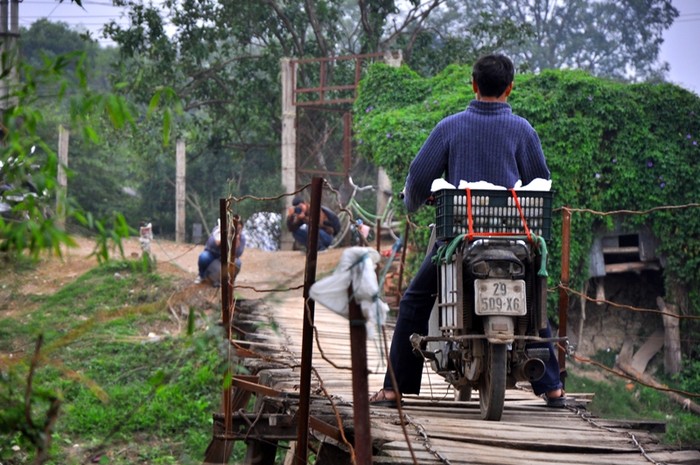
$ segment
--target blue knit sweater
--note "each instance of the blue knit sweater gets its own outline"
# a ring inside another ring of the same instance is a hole
[[[465,111],[447,117],[437,124],[412,162],[406,180],[404,201],[409,211],[414,211],[422,205],[430,195],[432,181],[443,176],[450,183],[457,186],[462,179],[469,182],[485,181],[511,189],[520,178],[524,186],[536,178],[549,179],[550,175],[537,133],[527,120],[514,114],[509,104],[473,100]]]

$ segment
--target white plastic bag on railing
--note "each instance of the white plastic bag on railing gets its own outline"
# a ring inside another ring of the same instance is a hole
[[[346,318],[349,314],[349,303],[348,288],[352,285],[354,299],[360,306],[367,323],[368,337],[372,338],[376,333],[376,328],[384,324],[389,309],[387,304],[379,298],[379,288],[375,269],[380,260],[380,254],[374,249],[367,247],[351,247],[344,250],[340,260],[333,274],[314,283],[309,290],[310,297],[320,304]]]

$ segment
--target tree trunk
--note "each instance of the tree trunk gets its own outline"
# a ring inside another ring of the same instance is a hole
[[[670,315],[663,314],[664,334],[664,361],[665,373],[671,375],[679,373],[681,369],[681,351],[680,336],[679,319]],[[667,305],[662,297],[657,297],[657,305],[662,312],[678,315],[678,310],[676,305]]]

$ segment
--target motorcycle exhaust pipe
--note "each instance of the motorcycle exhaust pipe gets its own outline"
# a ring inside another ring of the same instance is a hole
[[[534,382],[539,380],[545,375],[545,364],[540,358],[530,358],[515,367],[514,372],[516,379],[524,381]]]

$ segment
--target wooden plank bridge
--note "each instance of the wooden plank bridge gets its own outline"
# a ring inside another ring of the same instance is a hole
[[[502,422],[480,421],[477,392],[469,402],[456,402],[446,383],[434,373],[423,375],[422,396],[406,396],[401,413],[395,409],[370,407],[372,447],[372,462],[376,464],[591,464],[647,465],[652,464],[700,464],[700,450],[679,450],[660,444],[655,434],[663,430],[664,424],[656,422],[614,421],[592,417],[584,408],[550,409],[527,388],[508,390]],[[294,464],[300,372],[304,302],[299,290],[265,301],[238,301],[234,312],[231,362],[243,367],[251,374],[233,376],[232,390],[224,395],[223,412],[215,414],[213,438],[204,463],[228,463],[233,441],[247,441],[246,463],[273,464],[278,447],[287,448],[285,463]],[[347,320],[316,304],[314,323],[314,344],[309,427],[316,464],[352,464],[353,420],[349,328]],[[367,343],[370,392],[381,388],[384,370],[381,352],[374,340]],[[577,401],[583,406],[591,397],[586,395],[577,395]]]

